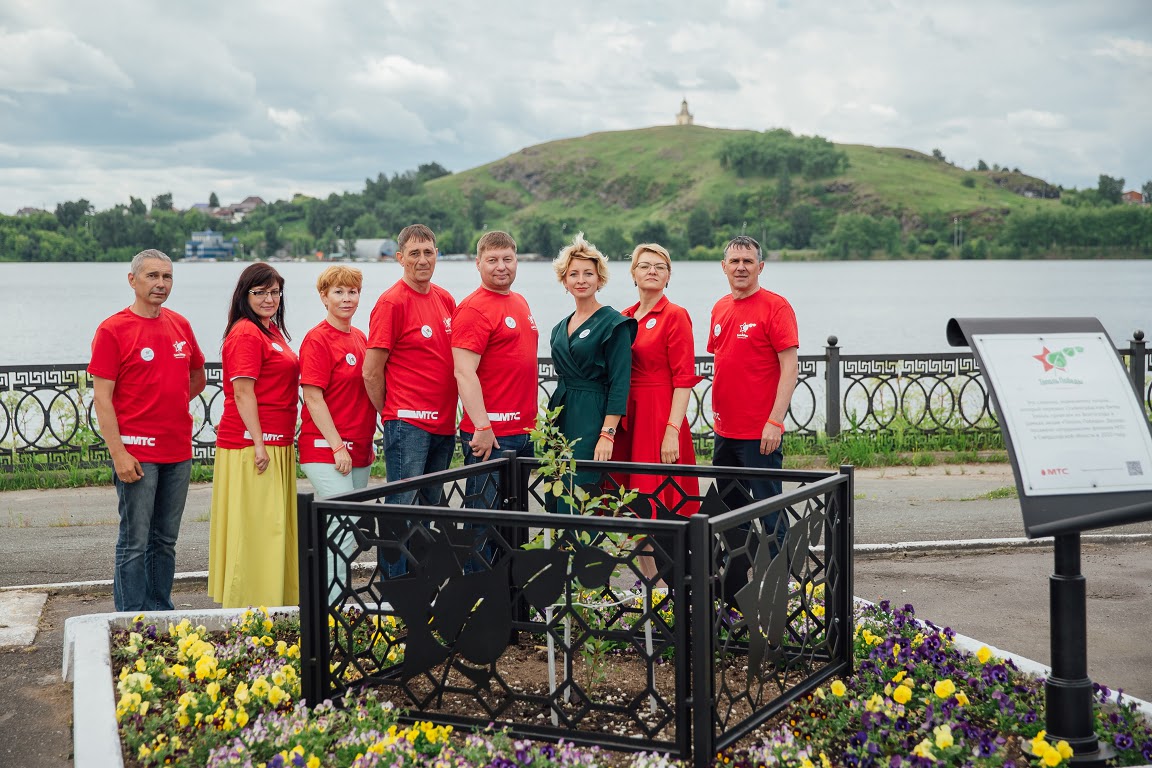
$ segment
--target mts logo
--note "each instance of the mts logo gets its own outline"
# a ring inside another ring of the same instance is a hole
[[[124,445],[134,445],[156,447],[156,441],[155,437],[122,435],[121,440]]]
[[[1041,469],[1041,476],[1066,476],[1070,474],[1068,468],[1047,468]]]

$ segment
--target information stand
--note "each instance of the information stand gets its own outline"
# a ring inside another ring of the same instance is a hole
[[[1080,571],[1080,531],[1152,520],[1152,432],[1141,402],[1128,379],[1109,336],[1096,318],[957,318],[948,322],[947,337],[952,346],[970,346],[984,378],[991,404],[998,417],[1016,482],[1027,537],[1054,536],[1054,571],[1050,579],[1050,633],[1052,673],[1046,682],[1046,728],[1049,741],[1066,740],[1074,750],[1072,765],[1103,766],[1114,754],[1110,746],[1099,741],[1094,729],[1092,684],[1087,671],[1086,583]]]

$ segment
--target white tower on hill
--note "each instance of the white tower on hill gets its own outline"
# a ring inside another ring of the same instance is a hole
[[[682,101],[680,112],[675,117],[676,121],[676,125],[692,125],[694,120],[693,115],[688,110],[688,105],[685,97]]]

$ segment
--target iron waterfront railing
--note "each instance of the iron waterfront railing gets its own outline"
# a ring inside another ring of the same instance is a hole
[[[798,382],[785,423],[791,434],[814,437],[822,433],[832,438],[847,430],[884,431],[898,428],[911,434],[931,434],[950,431],[992,433],[999,431],[985,384],[970,352],[919,354],[847,355],[832,335],[822,355],[800,355]],[[83,363],[28,366],[0,366],[0,468],[102,463],[109,461],[92,405],[92,382]],[[212,461],[215,447],[215,426],[223,410],[222,370],[220,364],[207,365],[207,388],[190,403],[194,421],[193,456],[196,461]],[[711,356],[696,359],[696,373],[704,378],[693,391],[687,415],[698,450],[709,443],[713,435],[711,400],[713,365]],[[1152,360],[1142,331],[1135,331],[1127,346],[1117,350],[1148,413],[1152,413]],[[556,374],[550,358],[539,358],[539,386],[545,398],[555,385]]]
[[[600,473],[599,487],[615,489],[617,473],[659,475],[660,487],[630,503],[622,516],[572,515],[545,512],[551,505],[539,461],[508,453],[491,461],[322,499],[302,493],[299,500],[302,695],[311,705],[362,688],[376,688],[407,712],[405,717],[470,728],[509,727],[515,736],[673,753],[700,766],[828,679],[852,669],[852,471],[791,471],[679,465],[671,478],[665,465],[579,462],[578,470]],[[784,494],[755,502],[743,484],[770,478],[786,483]],[[390,495],[416,492],[413,505],[388,503]],[[368,561],[371,575],[357,577],[351,563]],[[668,505],[700,512],[684,518],[668,512]]]

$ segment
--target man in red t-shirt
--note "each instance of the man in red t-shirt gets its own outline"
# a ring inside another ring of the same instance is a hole
[[[730,294],[719,300],[712,310],[707,350],[715,355],[712,400],[715,437],[713,464],[717,466],[755,467],[778,469],[782,466],[782,436],[785,430],[784,422],[798,377],[798,334],[795,313],[786,299],[759,286],[759,278],[764,266],[759,244],[752,237],[738,236],[726,245],[722,265],[730,287]],[[756,480],[744,485],[756,500],[781,493],[780,481]],[[775,526],[774,513],[765,520],[768,531]],[[727,500],[730,506],[742,506],[744,501]]]
[[[162,307],[172,291],[172,262],[166,254],[150,248],[133,257],[128,281],[136,296],[132,305],[102,322],[95,333],[88,371],[94,379],[94,403],[98,424],[114,466],[120,521],[115,553],[114,598],[116,611],[172,610],[171,591],[175,569],[175,547],[190,480],[192,420],[187,403],[205,389],[205,358],[185,317]]]
[[[464,413],[460,428],[460,439],[465,465],[486,461],[497,451],[514,451],[520,456],[531,457],[533,452],[528,433],[535,424],[538,393],[538,329],[528,304],[522,295],[512,291],[518,264],[515,240],[506,232],[492,231],[484,234],[477,243],[476,265],[481,277],[481,286],[461,302],[453,317],[452,353],[456,380]],[[494,509],[499,507],[498,474],[469,477],[466,486],[466,507]]]
[[[456,304],[449,292],[432,283],[437,257],[435,234],[426,225],[416,224],[404,228],[399,235],[396,258],[403,268],[403,276],[379,298],[371,313],[363,376],[368,395],[382,419],[387,482],[392,482],[447,469],[453,453],[457,396],[451,352],[452,317]],[[385,496],[385,504],[412,504],[416,499],[416,490]],[[394,576],[404,572],[404,562],[385,562],[385,558],[397,555],[381,551],[381,563]],[[420,504],[437,505],[441,498],[439,487],[422,492]]]

